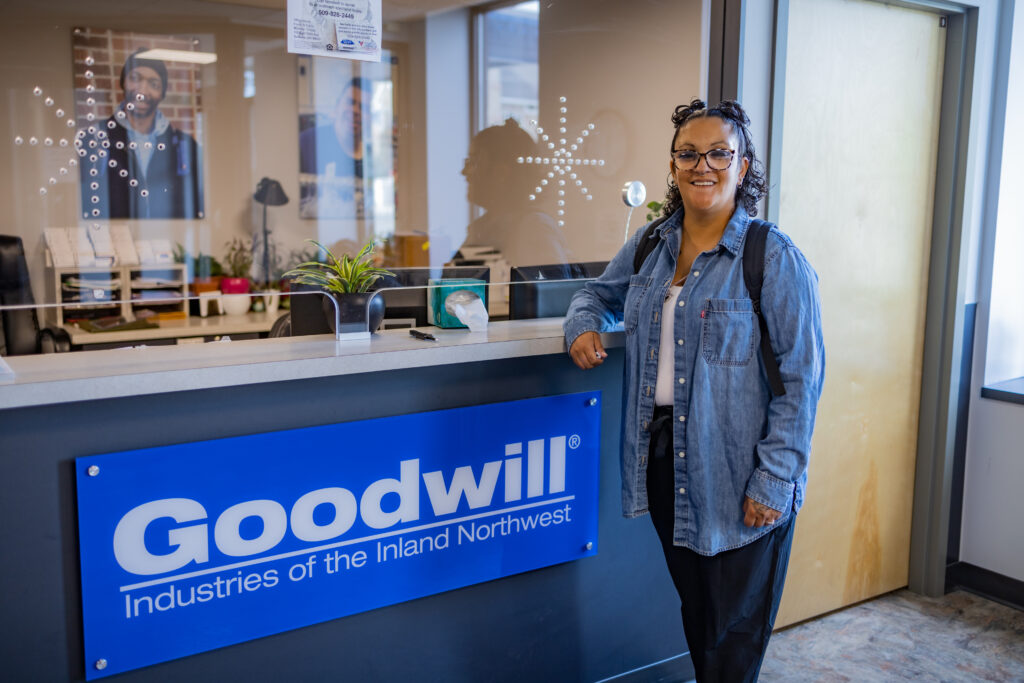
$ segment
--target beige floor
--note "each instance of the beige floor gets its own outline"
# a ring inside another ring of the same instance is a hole
[[[761,672],[760,682],[882,682],[907,680],[964,682],[971,681],[1024,682],[1024,612],[962,591],[955,591],[940,598],[927,598],[902,589],[875,599],[776,632],[772,637]]]

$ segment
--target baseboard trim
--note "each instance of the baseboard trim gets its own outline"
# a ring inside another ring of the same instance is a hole
[[[682,654],[599,681],[596,683],[685,683],[695,680],[695,671],[690,656],[687,652]]]
[[[965,562],[955,562],[946,567],[946,592],[958,587],[1009,606],[1024,610],[1024,582]]]

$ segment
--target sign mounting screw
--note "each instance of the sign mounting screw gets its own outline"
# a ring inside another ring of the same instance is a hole
[[[587,542],[584,547],[585,550],[589,550],[588,551],[593,549],[593,543],[591,542]]]
[[[102,670],[106,669],[108,665],[108,661],[104,658],[100,658],[94,663],[94,668],[98,670]]]
[[[99,466],[95,465],[91,465],[87,470],[88,476],[94,477],[98,475],[100,470]],[[100,660],[97,663],[97,667],[99,664],[99,662],[103,662],[106,666],[105,660]]]
[[[588,399],[587,404],[589,406],[595,406],[597,403],[597,399],[592,397],[593,398]]]

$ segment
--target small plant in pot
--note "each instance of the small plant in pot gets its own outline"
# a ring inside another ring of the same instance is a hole
[[[383,319],[385,310],[383,296],[373,296],[373,287],[382,276],[394,276],[390,271],[376,267],[373,260],[373,242],[367,243],[354,258],[346,254],[338,258],[325,246],[314,240],[308,240],[326,254],[326,261],[305,261],[283,275],[295,284],[314,286],[330,296],[336,301],[340,329],[335,329],[335,304],[325,296],[322,304],[324,313],[332,330],[341,335],[364,336],[375,331]]]
[[[241,239],[236,237],[225,245],[227,250],[224,265],[228,275],[222,279],[221,292],[228,294],[240,294],[249,292],[250,285],[249,276],[253,262],[253,258],[251,246]]]
[[[205,292],[213,292],[220,291],[220,284],[223,277],[223,268],[219,261],[211,255],[200,252],[194,258],[181,243],[177,243],[174,250],[174,262],[188,265],[190,279],[189,291],[193,296]]]
[[[238,315],[248,312],[252,300],[248,295],[250,289],[249,275],[253,261],[251,246],[239,238],[235,238],[226,244],[227,251],[224,263],[228,275],[221,280],[221,292],[226,295],[222,301],[227,314]]]

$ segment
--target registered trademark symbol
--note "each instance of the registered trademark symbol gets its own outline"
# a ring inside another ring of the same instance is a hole
[[[577,449],[580,445],[581,441],[579,435],[573,435],[568,439],[568,444],[571,449]]]

